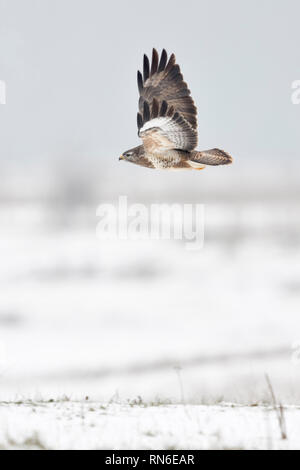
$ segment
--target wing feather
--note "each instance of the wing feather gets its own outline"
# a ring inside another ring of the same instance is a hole
[[[168,107],[166,100],[159,104],[155,98],[150,107],[147,101],[144,101],[143,108],[143,113],[138,113],[137,118],[139,134],[143,141],[143,144],[146,150],[153,153],[160,153],[166,150],[175,149],[179,149],[189,151],[194,149],[197,144],[197,133],[187,121],[175,110],[173,106]]]
[[[149,60],[147,56],[147,55],[144,54],[143,71],[143,79],[144,83],[146,82],[149,77],[149,69],[150,65],[149,64]]]
[[[137,78],[139,92],[141,95],[143,88],[143,79],[142,75],[140,71],[138,71]]]
[[[165,68],[167,63],[167,53],[165,49],[163,49],[160,60],[158,68],[158,73],[162,72]]]
[[[190,125],[197,132],[197,110],[187,85],[183,78],[179,65],[176,62],[175,56],[173,53],[168,60],[167,52],[163,49],[160,58],[156,50],[153,48],[152,56],[151,69],[148,57],[144,54],[143,75],[138,71],[138,86],[140,95],[139,102],[139,110],[142,115],[145,100],[152,105],[154,97],[160,103],[166,101],[169,107],[173,107]]]
[[[157,73],[158,68],[159,56],[156,50],[157,49],[153,49],[152,56],[152,60],[150,76],[152,76]]]

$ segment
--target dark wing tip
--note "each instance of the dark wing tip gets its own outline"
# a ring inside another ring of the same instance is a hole
[[[139,92],[141,93],[143,89],[143,79],[142,75],[140,71],[138,71],[137,74],[137,80]]]
[[[159,114],[162,117],[164,117],[166,114],[168,107],[168,105],[166,101],[164,99],[161,104],[161,106]]]
[[[143,67],[143,75],[144,83],[149,77],[149,71],[150,67],[149,64],[149,60],[146,54],[144,54]]]
[[[137,123],[138,131],[142,128],[143,124],[143,119],[141,114],[139,113],[137,113]]]
[[[150,74],[151,76],[155,74],[157,72],[158,66],[159,56],[157,51],[154,47],[153,49],[152,54],[152,59],[151,70]]]
[[[158,68],[158,72],[162,72],[164,69],[167,63],[167,59],[168,59],[166,50],[164,48],[162,51],[160,60]]]
[[[159,111],[159,102],[154,98],[152,102],[151,117],[151,119],[153,119],[157,117],[158,117]]]
[[[172,69],[176,62],[176,59],[174,53],[172,53],[169,60],[167,65],[166,68],[166,72],[168,72]]]
[[[144,101],[143,110],[143,121],[144,123],[149,121],[150,119],[150,110],[149,105],[147,101]]]

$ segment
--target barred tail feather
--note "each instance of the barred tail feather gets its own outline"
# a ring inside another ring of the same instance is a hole
[[[218,149],[212,149],[210,150],[200,151],[196,151],[192,152],[192,156],[191,160],[195,162],[207,165],[215,166],[220,165],[224,165],[231,164],[233,160],[231,156],[229,154],[222,150]]]

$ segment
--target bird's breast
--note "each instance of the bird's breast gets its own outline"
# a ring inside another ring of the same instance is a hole
[[[162,153],[147,153],[146,156],[152,164],[156,169],[171,169],[178,166],[180,164],[182,157],[178,152],[174,150],[175,151],[169,151]]]

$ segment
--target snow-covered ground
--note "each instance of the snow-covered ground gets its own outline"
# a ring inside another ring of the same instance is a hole
[[[283,440],[275,411],[270,407],[251,407],[232,405],[220,405],[216,406],[147,404],[140,402],[133,402],[126,404],[111,403],[107,404],[86,401],[78,402],[59,401],[48,403],[44,402],[4,403],[0,405],[0,449],[108,449],[112,450],[123,449],[162,449],[166,450],[211,449],[223,450],[264,449],[300,449],[299,429],[300,423],[300,408],[287,407],[284,412],[287,432],[287,438]]]
[[[195,252],[186,250],[184,243],[171,241],[100,241],[96,236],[97,219],[95,206],[58,208],[39,205],[2,205],[0,209],[0,371],[0,402],[48,401],[67,397],[68,401],[46,404],[0,405],[0,446],[25,446],[35,435],[44,447],[162,447],[238,447],[292,446],[297,444],[293,433],[299,420],[297,408],[287,409],[291,437],[288,443],[279,441],[275,413],[264,408],[218,407],[215,403],[226,402],[248,405],[271,404],[265,378],[266,372],[270,376],[278,399],[286,405],[300,405],[300,365],[297,358],[300,338],[300,227],[298,201],[257,204],[245,201],[240,203],[206,204],[205,239],[204,249]],[[187,406],[131,407],[118,405],[119,400],[135,400],[138,395],[147,402],[187,403]],[[182,420],[183,435],[171,424]],[[118,438],[112,442],[113,429],[118,429]],[[107,403],[113,397],[113,404],[103,409],[101,403]],[[89,403],[77,403],[88,395]]]

